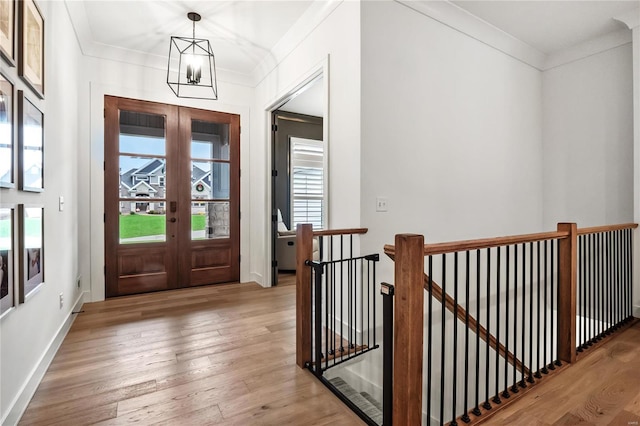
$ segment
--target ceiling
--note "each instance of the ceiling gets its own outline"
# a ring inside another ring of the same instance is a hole
[[[166,67],[170,36],[192,36],[192,23],[187,18],[187,12],[194,11],[202,15],[202,20],[196,24],[196,37],[209,39],[216,56],[216,65],[220,75],[233,76],[228,81],[245,82],[250,85],[255,85],[255,73],[261,64],[271,59],[278,47],[278,43],[288,33],[295,34],[296,30],[311,31],[314,25],[312,21],[322,19],[321,12],[327,13],[327,4],[339,3],[338,0],[289,0],[281,1],[259,0],[206,1],[202,0],[110,0],[64,0],[84,55],[129,62],[161,69]],[[611,18],[639,7],[640,0],[558,1],[486,1],[452,0],[452,4],[506,32],[544,54],[549,54],[626,27]]]
[[[314,2],[301,0],[289,1],[186,1],[148,0],[134,1],[66,0],[66,5],[84,54],[103,56],[123,55],[133,60],[138,57],[164,58],[164,68],[168,57],[170,36],[192,36],[192,23],[187,17],[188,12],[198,12],[203,19],[195,24],[196,38],[206,38],[211,42],[216,58],[216,68],[250,76],[256,67],[271,51],[276,44]]]
[[[640,7],[640,0],[614,1],[496,1],[462,1],[452,0],[454,4],[545,54],[551,54],[578,44],[627,27],[622,23],[613,19],[613,17]]]
[[[323,117],[324,113],[323,78],[318,78],[309,84],[295,96],[278,109],[278,110],[319,117]]]

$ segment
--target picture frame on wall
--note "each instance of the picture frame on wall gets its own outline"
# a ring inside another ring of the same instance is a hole
[[[0,187],[9,188],[14,188],[14,152],[13,148],[14,134],[14,127],[13,123],[14,115],[14,87],[10,80],[0,72]]]
[[[16,0],[0,0],[0,55],[11,67],[15,66],[14,58],[15,44],[15,16]]]
[[[18,46],[18,74],[40,99],[44,99],[44,77],[45,73],[44,54],[44,19],[41,12],[34,0],[23,0],[19,2]]]
[[[15,227],[15,205],[4,204],[0,204],[0,318],[8,312],[15,306],[15,298],[14,261],[15,249],[14,247],[15,235],[14,231]]]
[[[18,90],[18,179],[19,189],[23,191],[40,192],[44,190],[44,115],[25,95],[23,91]]]
[[[19,295],[19,303],[25,303],[29,296],[44,283],[44,207],[41,205],[26,205],[21,204],[19,206],[19,228],[20,266]]]

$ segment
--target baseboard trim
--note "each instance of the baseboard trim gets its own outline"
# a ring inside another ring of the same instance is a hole
[[[6,417],[2,421],[2,426],[17,425],[25,411],[54,357],[72,325],[76,315],[71,313],[81,309],[89,292],[81,292],[65,320],[61,325],[37,364],[34,368],[20,391],[12,403]]]

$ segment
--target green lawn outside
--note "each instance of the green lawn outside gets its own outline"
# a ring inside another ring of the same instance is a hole
[[[162,235],[166,233],[166,215],[143,215],[137,214],[135,215],[121,215],[119,223],[120,239],[124,239],[147,236]],[[192,215],[191,227],[192,231],[205,230],[205,215]]]

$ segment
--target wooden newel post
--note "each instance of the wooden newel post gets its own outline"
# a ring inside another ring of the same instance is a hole
[[[311,285],[311,268],[305,265],[305,260],[312,260],[313,252],[313,229],[311,224],[298,224],[296,231],[296,363],[300,368],[304,368],[306,363],[311,361],[312,348],[311,335],[311,322],[312,308]]]
[[[424,239],[422,235],[401,234],[395,236],[395,315],[394,340],[393,426],[419,425],[422,423],[422,392],[424,309]]]
[[[558,223],[557,228],[558,231],[570,232],[568,238],[559,240],[558,288],[558,356],[560,360],[569,363],[576,362],[576,315],[577,293],[577,225],[574,223]]]

